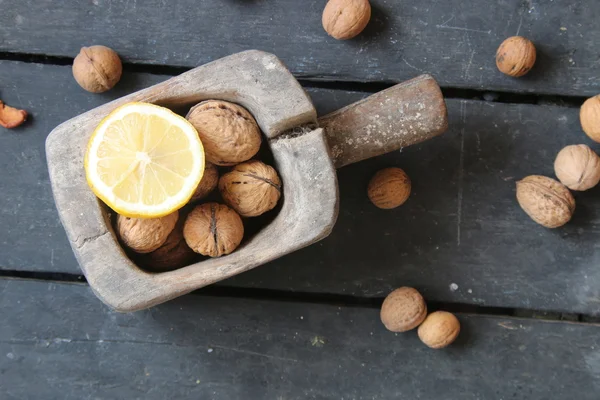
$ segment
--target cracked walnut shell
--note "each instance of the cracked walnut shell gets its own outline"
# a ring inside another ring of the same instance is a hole
[[[197,253],[207,256],[214,257],[218,257],[229,254],[235,250],[241,242],[244,234],[244,229],[242,221],[240,217],[235,211],[224,205],[216,203],[207,203],[196,207],[189,214],[185,222],[184,229],[184,237],[187,244],[191,249]]]
[[[275,169],[257,160],[253,160],[248,162],[237,165],[232,171],[222,176],[219,182],[219,189],[225,202],[235,210],[242,216],[247,217],[253,217],[258,216],[274,208],[281,197],[281,181]]]
[[[561,183],[553,179],[543,176],[533,175],[525,178],[517,183],[517,200],[524,211],[536,222],[548,228],[557,228],[567,223],[571,218],[575,210],[575,201],[569,190]]]
[[[168,237],[175,227],[179,217],[178,211],[160,218],[143,219],[126,217],[121,215],[117,215],[117,228],[120,238],[127,247],[138,253],[149,253],[155,251],[165,243]]]
[[[28,115],[26,111],[18,109],[8,106],[0,100],[0,126],[9,129],[17,127],[26,121]]]
[[[431,348],[438,349],[446,347],[455,341],[460,332],[460,323],[456,317],[451,313],[443,311],[437,311],[428,315],[418,329],[418,335],[422,342]]]
[[[384,209],[390,209],[395,208],[405,203],[410,195],[411,189],[411,181],[407,174],[400,168],[387,168],[379,171],[375,174],[369,183],[368,188],[368,196],[372,203],[379,208]]]
[[[214,164],[222,166],[231,166],[249,160],[259,151],[262,140],[260,130],[253,116],[245,109],[239,105],[224,101],[216,100],[209,100],[200,103],[190,109],[186,117],[191,124],[195,127],[203,144],[207,160]]]
[[[519,36],[507,38],[499,47],[496,54],[496,63],[499,70],[505,74],[514,77],[520,77],[528,73],[534,65],[536,60],[536,49],[533,43],[529,39]]]
[[[561,182],[571,190],[584,191],[596,186],[600,180],[600,157],[585,144],[565,146],[558,154],[554,164],[555,174]]]
[[[82,48],[74,60],[72,71],[75,79],[82,88],[93,93],[101,93],[113,88],[120,79],[122,74],[122,64],[120,59],[116,52],[108,47],[96,45]]]
[[[425,301],[420,293],[416,289],[408,287],[402,287],[390,293],[385,299],[381,308],[380,316],[383,323],[387,329],[393,332],[404,332],[415,328],[420,325],[427,315],[427,307]]]
[[[323,12],[322,19],[322,23],[323,27],[328,34],[338,40],[344,40],[353,38],[362,32],[368,24],[371,17],[371,7],[368,0],[330,0],[327,4]]]

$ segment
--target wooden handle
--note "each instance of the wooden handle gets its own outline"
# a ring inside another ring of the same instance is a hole
[[[334,164],[337,168],[403,148],[427,140],[444,132],[448,126],[446,106],[439,85],[430,75],[424,75],[394,86],[325,116],[319,119],[319,125],[325,129]]]

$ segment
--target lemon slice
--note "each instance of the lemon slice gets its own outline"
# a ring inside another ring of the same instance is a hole
[[[142,218],[152,218],[164,216],[180,208],[188,202],[198,185],[204,173],[205,159],[203,147],[196,130],[187,120],[166,108],[146,103],[137,102],[124,105],[116,109],[103,120],[94,131],[90,139],[84,162],[88,184],[96,195],[116,212],[124,216]]]

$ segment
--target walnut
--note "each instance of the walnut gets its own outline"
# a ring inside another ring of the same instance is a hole
[[[323,12],[322,19],[322,23],[323,27],[328,34],[336,39],[341,40],[351,39],[361,33],[365,28],[369,22],[371,15],[371,7],[368,0],[330,0],[327,4]]]
[[[418,335],[422,342],[431,348],[438,349],[446,347],[455,341],[459,334],[460,330],[460,323],[456,317],[451,313],[443,311],[437,311],[428,315],[418,329]]]
[[[427,315],[427,306],[422,296],[416,289],[408,287],[402,287],[390,293],[385,299],[381,308],[380,316],[383,323],[387,329],[393,332],[404,332],[413,329],[421,324]]]
[[[548,228],[554,228],[559,227],[567,223],[571,218],[575,209],[575,201],[569,190],[561,183],[550,178],[542,176],[533,175],[525,178],[517,183],[517,200],[524,211],[536,222]]]
[[[186,266],[193,258],[195,254],[188,246],[184,239],[183,232],[183,217],[178,222],[173,230],[168,236],[165,242],[157,249],[149,253],[141,255],[138,263],[145,269],[152,272],[164,272],[174,270]]]
[[[382,209],[390,209],[395,208],[403,204],[409,197],[411,190],[411,183],[410,179],[402,169],[398,168],[387,168],[377,172],[368,184],[368,197],[374,205]]]
[[[177,210],[175,212],[160,218],[143,219],[126,217],[119,215],[117,217],[117,228],[120,238],[126,246],[138,253],[148,253],[157,249],[165,243],[169,235],[173,230],[178,220],[179,216]]]
[[[20,125],[25,122],[28,115],[26,111],[18,109],[8,106],[0,100],[0,126],[9,129],[14,128]]]
[[[573,190],[584,191],[596,186],[600,180],[600,157],[585,144],[568,146],[562,149],[558,154],[554,164],[555,173],[558,178],[564,185]]]
[[[209,162],[222,166],[231,166],[249,160],[259,151],[262,140],[260,130],[253,116],[244,108],[232,103],[216,100],[210,100],[202,102],[191,108],[186,117],[196,129],[204,146],[206,157]]]
[[[534,45],[529,39],[519,36],[515,36],[507,39],[501,44],[496,53],[496,63],[499,70],[505,74],[514,77],[520,77],[528,73],[534,65],[536,60],[536,49]]]
[[[587,99],[582,106],[580,110],[580,120],[582,127],[584,131],[590,138],[596,142],[600,142],[600,95]]]
[[[282,186],[280,178],[274,168],[256,160],[253,160],[248,162],[237,165],[232,171],[222,176],[219,182],[219,189],[224,201],[242,216],[247,217],[252,217],[260,215],[274,208],[281,196]]]
[[[240,217],[235,211],[224,205],[216,203],[207,203],[196,207],[191,211],[186,220],[184,227],[184,237],[187,244],[191,249],[200,254],[212,257],[218,257],[229,254],[235,250],[241,242],[244,234],[244,229],[242,221]]]
[[[213,164],[209,162],[206,162],[204,174],[199,184],[191,198],[189,202],[194,202],[202,199],[209,195],[213,190],[217,187],[219,179],[219,173],[217,167]]]
[[[117,53],[108,47],[95,45],[97,46],[83,47],[80,52],[75,58],[72,69],[74,77],[78,84],[84,89],[90,92],[97,93],[101,93],[113,88],[120,79],[122,74],[122,63]]]

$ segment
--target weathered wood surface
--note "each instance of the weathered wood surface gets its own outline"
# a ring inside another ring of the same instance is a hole
[[[518,105],[449,100],[450,129],[445,135],[417,146],[338,170],[341,194],[340,216],[331,236],[320,243],[222,283],[226,285],[296,291],[381,297],[398,285],[413,285],[421,289],[429,300],[471,303],[490,306],[517,307],[597,314],[600,291],[598,236],[599,215],[596,211],[600,193],[597,189],[576,195],[577,207],[574,220],[563,228],[551,231],[537,226],[519,209],[514,198],[514,184],[517,179],[534,173],[551,175],[553,159],[562,146],[575,143],[589,143],[579,127],[578,110],[550,106]],[[126,73],[118,89],[105,95],[91,95],[78,88],[71,75],[69,67],[0,62],[0,97],[10,105],[22,106],[32,113],[32,120],[19,130],[2,132],[0,136],[0,189],[3,193],[0,211],[0,222],[3,228],[0,244],[0,269],[80,273],[55,211],[48,181],[43,146],[46,135],[59,123],[108,100],[163,80],[164,76]],[[413,195],[403,207],[390,211],[375,210],[366,197],[366,183],[377,169],[391,165],[403,167],[413,180]],[[368,95],[334,90],[309,89],[321,116]],[[458,284],[458,290],[449,290],[452,283]]]
[[[600,248],[598,244],[600,188],[574,194],[578,205],[573,220],[558,230],[548,230],[529,220],[515,200],[515,182],[531,173],[553,176],[553,161],[559,150],[567,144],[586,143],[598,152],[600,146],[591,143],[579,127],[578,109],[529,105],[519,105],[449,100],[449,131],[440,137],[416,146],[338,170],[340,190],[340,216],[331,236],[320,243],[227,282],[234,285],[288,290],[382,297],[400,285],[420,287],[426,298],[444,301],[598,314],[600,297]],[[406,204],[392,211],[380,210],[371,205],[365,193],[368,181],[377,170],[391,166],[403,167],[412,180],[413,193]],[[337,95],[330,92],[330,101]],[[455,283],[459,290],[451,290]]]
[[[98,302],[86,286],[5,280],[0,280],[0,313],[4,321],[0,326],[0,383],[4,399],[162,399],[167,398],[254,399],[501,399],[524,398],[532,400],[571,398],[596,400],[600,382],[600,326],[508,318],[459,315],[462,331],[456,343],[444,350],[430,350],[420,343],[415,331],[397,335],[386,331],[379,319],[378,309],[207,297],[190,295],[152,309],[132,314],[115,314]]]
[[[326,133],[332,160],[336,168],[342,167],[426,141],[444,133],[448,127],[447,109],[443,95],[437,82],[429,75],[422,75],[415,78],[388,88],[322,117],[317,120]]]
[[[337,218],[339,202],[336,171],[329,154],[324,130],[320,128],[294,135],[284,135],[289,131],[303,125],[316,124],[316,111],[309,96],[282,63],[269,53],[254,50],[239,53],[213,62],[89,111],[65,122],[52,131],[46,141],[47,164],[57,210],[78,261],[90,285],[99,298],[118,311],[134,311],[152,306],[249,270],[318,241],[329,234]],[[106,209],[90,190],[89,185],[82,173],[88,142],[98,124],[112,111],[124,104],[137,101],[153,103],[172,108],[192,107],[199,102],[216,98],[236,102],[252,112],[263,134],[268,137],[276,168],[284,184],[281,208],[273,220],[254,235],[247,235],[241,246],[232,254],[195,263],[185,268],[152,275],[138,268],[125,253],[109,224]]]
[[[600,30],[596,29],[600,14],[596,0],[525,1],[521,0],[455,0],[409,1],[372,0],[373,18],[366,31],[353,41],[341,42],[328,37],[321,26],[321,14],[326,0],[235,1],[219,2],[212,1],[156,0],[135,1],[93,0],[32,1],[6,0],[1,2],[0,25],[0,52],[9,52],[74,57],[83,45],[104,44],[117,50],[126,62],[193,67],[239,51],[255,48],[276,53],[297,76],[309,79],[357,81],[402,81],[424,72],[432,73],[444,86],[571,95],[594,95],[600,92],[600,80],[597,76],[599,64],[597,45],[600,41]],[[537,65],[527,77],[517,80],[505,76],[496,70],[494,59],[496,49],[505,38],[517,34],[527,36],[535,42],[539,53]]]
[[[0,216],[2,227],[0,247],[2,269],[80,273],[64,231],[58,218],[49,182],[44,143],[46,137],[57,125],[90,109],[139,89],[167,79],[163,76],[149,75],[126,75],[117,89],[106,94],[91,95],[83,91],[74,80],[69,67],[65,67],[0,61],[0,98],[12,106],[26,109],[30,113],[29,121],[21,127],[10,131],[2,130],[0,137],[0,189],[2,193],[0,204]]]

